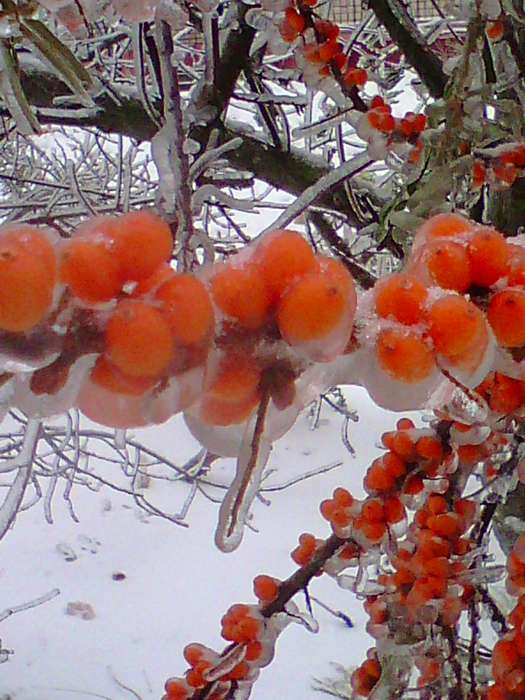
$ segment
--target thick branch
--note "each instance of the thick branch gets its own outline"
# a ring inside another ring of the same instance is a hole
[[[56,110],[54,101],[68,92],[66,87],[57,77],[43,69],[38,69],[33,65],[25,65],[22,77],[22,83],[31,104],[36,106],[40,123],[91,128],[95,128],[107,133],[116,133],[141,141],[150,141],[158,129],[145,110],[138,96],[133,93],[114,92],[111,96],[105,91],[95,97],[96,109],[91,110],[68,108]],[[231,165],[240,169],[252,171],[257,178],[296,197],[331,171],[330,166],[322,164],[319,159],[311,158],[298,152],[283,151],[256,138],[240,133],[233,128],[227,128],[218,123],[220,143],[226,142],[241,135],[243,141],[242,146],[225,154]],[[365,223],[349,202],[344,185],[340,184],[319,198],[318,205],[345,214],[350,225],[360,227]],[[208,138],[207,127],[198,126],[191,131],[190,137],[204,144]],[[157,100],[155,105],[160,112],[160,104]]]
[[[369,6],[374,12],[380,23],[385,27],[393,41],[403,53],[408,63],[412,66],[428,89],[431,95],[436,98],[441,98],[444,94],[447,78],[443,70],[441,62],[437,56],[431,51],[417,28],[407,13],[403,4],[398,0],[369,0]]]

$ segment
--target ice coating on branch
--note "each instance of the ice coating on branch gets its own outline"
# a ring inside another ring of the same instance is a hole
[[[215,541],[220,550],[227,552],[234,551],[239,545],[242,539],[246,520],[252,503],[259,489],[263,471],[267,463],[272,447],[272,442],[265,436],[264,420],[265,410],[259,410],[258,414],[251,419],[245,429],[236,466],[236,474],[224,498],[219,511],[218,523],[215,535]]]
[[[63,369],[62,373],[58,370],[52,374],[59,379],[59,386],[52,393],[44,390],[38,390],[35,384],[34,375],[21,374],[16,377],[14,388],[13,405],[32,418],[46,418],[64,413],[77,404],[82,384],[85,380],[86,375],[96,362],[96,355],[90,354],[80,358],[70,366]]]
[[[57,358],[62,347],[63,339],[60,335],[39,330],[28,335],[0,333],[0,372],[25,373],[47,366]]]

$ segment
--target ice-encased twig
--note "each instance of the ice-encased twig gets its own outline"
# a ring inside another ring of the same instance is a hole
[[[302,195],[292,202],[282,214],[268,227],[259,235],[262,236],[276,229],[284,228],[307,209],[312,204],[325,192],[347,178],[352,177],[366,168],[372,162],[366,153],[361,153],[319,179],[315,184],[305,189]]]
[[[51,600],[60,594],[60,591],[57,587],[47,593],[31,601],[15,606],[6,609],[0,613],[0,623],[12,615],[41,605]]]
[[[8,491],[0,510],[0,539],[2,539],[14,520],[22,500],[31,475],[32,463],[39,437],[41,425],[41,421],[36,419],[32,419],[27,422],[22,449],[17,457],[8,461],[19,467],[18,472]]]
[[[272,447],[271,441],[265,437],[265,420],[270,398],[269,393],[265,391],[256,414],[248,423],[242,439],[239,456],[237,460],[235,477],[226,494],[219,511],[218,523],[215,535],[215,541],[218,548],[225,552],[234,551],[239,545],[243,537],[245,521],[250,507],[259,489],[263,471],[267,463]]]

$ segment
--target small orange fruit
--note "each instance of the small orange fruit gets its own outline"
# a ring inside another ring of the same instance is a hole
[[[211,280],[211,290],[213,299],[218,307],[225,315],[234,319],[241,326],[250,330],[257,330],[268,320],[270,301],[270,296],[260,269],[256,265],[250,264],[240,267],[234,267],[229,264],[220,265]]]
[[[488,320],[497,339],[500,345],[504,347],[520,347],[525,345],[525,292],[520,289],[505,289],[493,295],[490,302],[487,313]]]
[[[20,233],[21,229],[0,235],[0,329],[11,332],[24,332],[31,329],[43,320],[51,308],[56,277],[56,267],[52,245],[44,235],[33,230]]]
[[[380,367],[392,377],[405,383],[417,383],[430,376],[435,366],[432,352],[425,341],[420,335],[408,330],[385,329],[378,335],[376,350],[377,357]]]
[[[122,372],[133,377],[159,377],[167,370],[172,359],[174,351],[174,342],[169,324],[159,310],[144,302],[132,300],[125,300],[118,303],[107,324],[105,341],[108,360]]]
[[[173,246],[173,239],[170,228],[162,219],[151,211],[145,209],[140,211],[133,211],[116,218],[113,232],[114,240],[114,251],[120,265],[125,280],[138,281],[148,278],[160,265],[171,257]]]
[[[279,329],[284,339],[291,345],[324,338],[337,328],[347,315],[353,311],[350,307],[342,285],[327,272],[315,272],[307,275],[295,282],[284,294],[278,307],[277,318]]]
[[[193,275],[187,274],[172,274],[158,289],[155,294],[155,299],[161,303],[162,312],[169,324],[176,340],[184,344],[193,344],[202,342],[209,337],[214,325],[214,313],[209,294],[203,283]]]
[[[276,303],[290,284],[296,279],[318,269],[318,263],[312,249],[303,237],[297,232],[289,230],[277,230],[264,238],[255,250],[254,261],[260,266],[265,282],[270,294],[270,303]]]
[[[374,287],[375,306],[377,314],[383,318],[392,318],[405,325],[417,324],[424,319],[425,315],[424,305],[427,298],[427,291],[423,284],[410,274],[404,273],[395,273],[381,280]]]

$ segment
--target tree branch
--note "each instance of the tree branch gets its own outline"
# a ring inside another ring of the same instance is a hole
[[[374,12],[380,23],[385,27],[393,41],[403,53],[407,61],[417,73],[433,97],[438,98],[443,97],[448,78],[444,73],[440,59],[429,48],[421,34],[408,14],[403,4],[398,0],[369,0],[369,6]]]
[[[30,103],[36,107],[39,123],[97,129],[107,133],[116,133],[140,141],[150,141],[159,129],[146,112],[138,96],[133,92],[101,92],[95,98],[96,110],[77,110],[73,108],[55,109],[55,100],[68,92],[67,87],[54,75],[43,68],[21,61],[23,86]],[[275,187],[296,196],[333,170],[329,165],[323,165],[321,160],[296,151],[283,151],[237,129],[217,122],[219,144],[240,136],[244,142],[238,148],[225,154],[231,165],[238,168],[252,171],[257,178]],[[342,183],[325,193],[318,199],[318,205],[346,215],[350,225],[359,228],[370,221],[363,221],[362,216],[354,210]],[[189,137],[205,144],[208,139],[208,127],[197,126],[192,129]],[[152,104],[161,112],[160,100],[152,100]],[[7,110],[0,108],[0,113],[8,115]]]

